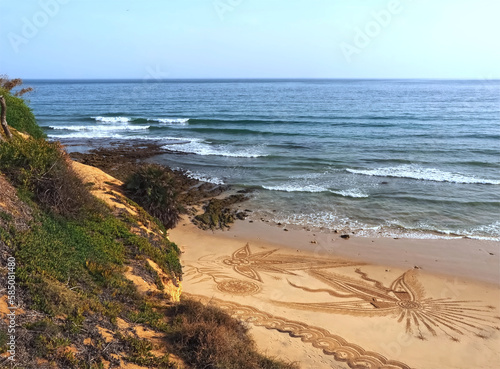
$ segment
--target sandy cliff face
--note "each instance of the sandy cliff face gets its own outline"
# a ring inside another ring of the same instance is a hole
[[[121,192],[121,187],[123,183],[99,169],[91,166],[72,161],[71,164],[73,169],[85,184],[91,186],[90,191],[93,195],[102,200],[115,212],[121,212],[126,211],[132,216],[138,216],[138,209],[128,201],[127,197]],[[169,276],[153,261],[149,259],[147,261],[150,267],[158,274],[164,287],[162,292],[169,296],[170,302],[179,302],[182,289],[182,285],[179,278]],[[154,283],[149,283],[140,276],[140,273],[134,273],[134,268],[130,267],[125,273],[126,277],[133,282],[141,293],[154,292],[160,292]],[[139,222],[139,229],[148,233],[152,233],[158,237],[165,237],[160,231],[148,223],[146,224]]]

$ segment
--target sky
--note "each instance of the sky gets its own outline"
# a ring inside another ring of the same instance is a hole
[[[94,79],[131,78],[146,79],[187,78],[427,78],[500,79],[500,49],[497,38],[500,33],[500,1],[496,0],[107,0],[0,0],[0,74],[27,79]]]

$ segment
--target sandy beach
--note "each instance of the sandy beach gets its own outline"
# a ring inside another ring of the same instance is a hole
[[[168,235],[183,251],[182,260],[184,271],[183,294],[221,307],[237,318],[247,321],[260,349],[269,355],[298,362],[302,368],[497,368],[500,361],[500,262],[500,243],[467,239],[447,240],[430,240],[350,237],[344,240],[340,234],[289,229],[262,222],[239,221],[228,231],[201,231],[185,219]]]

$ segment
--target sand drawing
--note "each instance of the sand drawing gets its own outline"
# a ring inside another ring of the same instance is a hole
[[[406,332],[416,335],[418,339],[426,340],[425,332],[435,336],[439,333],[447,335],[452,341],[459,341],[458,335],[472,334],[482,338],[487,338],[483,333],[489,330],[500,330],[498,326],[500,318],[491,315],[492,307],[482,307],[476,306],[474,301],[457,301],[447,298],[436,299],[425,296],[425,290],[417,278],[419,271],[411,270],[406,272],[394,280],[389,287],[384,286],[381,282],[371,279],[358,268],[355,272],[361,276],[361,280],[321,270],[311,270],[307,273],[331,288],[312,289],[289,282],[292,287],[310,293],[328,293],[336,301],[317,303],[305,303],[274,301],[274,303],[297,309],[325,312],[358,316],[392,316],[399,322],[405,324]]]
[[[219,268],[208,265],[209,266],[199,266],[187,265],[185,268],[184,278],[189,278],[193,284],[196,284],[212,280],[216,285],[217,290],[223,293],[231,295],[239,295],[244,296],[255,295],[261,291],[261,286],[253,281],[241,280],[233,277],[229,274]],[[204,264],[212,263],[209,261]]]
[[[211,280],[215,282],[217,290],[225,294],[246,296],[258,294],[261,290],[261,286],[254,282],[233,278],[225,273],[210,267],[202,267],[186,266],[184,269],[188,271],[184,274],[184,278],[191,277],[191,282],[195,284],[205,282]]]
[[[209,303],[214,304],[236,318],[258,326],[288,334],[292,337],[299,338],[305,343],[309,343],[314,347],[322,350],[324,354],[333,356],[337,361],[344,362],[351,368],[376,369],[410,369],[410,366],[398,361],[390,360],[384,356],[375,352],[367,351],[357,345],[348,342],[340,336],[334,335],[327,330],[323,328],[311,326],[299,321],[295,321],[269,314],[253,307],[219,299],[214,297],[210,298],[203,296],[187,294],[190,297],[200,300],[205,303]]]
[[[244,277],[261,282],[263,282],[260,273],[263,272],[283,274],[294,275],[293,271],[323,269],[335,268],[354,265],[362,265],[362,263],[357,263],[346,261],[312,257],[300,255],[276,254],[277,249],[255,253],[251,253],[249,243],[245,246],[235,251],[230,258],[224,258],[222,262],[226,265],[232,267],[234,271]]]
[[[334,268],[357,265],[363,264],[346,261],[311,257],[300,255],[275,254],[278,249],[255,253],[251,252],[249,244],[245,246],[237,250],[229,257],[215,258],[210,258],[214,255],[206,255],[198,260],[198,266],[190,265],[185,266],[184,278],[189,278],[195,283],[200,283],[212,280],[216,283],[216,288],[221,292],[233,295],[253,295],[261,292],[261,287],[254,281],[263,283],[260,273],[264,272],[275,274],[296,275],[293,271],[304,270],[310,270],[318,268]],[[252,281],[242,280],[235,278],[226,270],[220,268],[220,264],[231,269],[239,276],[252,280]]]
[[[222,292],[227,294],[240,295],[253,295],[261,291],[261,287],[256,283],[242,280],[234,279],[228,279],[221,282],[217,283],[217,289]]]
[[[207,255],[185,267],[185,279],[194,284],[211,282],[215,284],[212,291],[232,296],[248,296],[260,294],[267,278],[280,283],[282,294],[279,300],[265,300],[271,304],[289,309],[364,317],[390,317],[403,326],[402,330],[421,340],[427,340],[435,336],[444,336],[457,343],[463,335],[486,339],[495,331],[499,329],[500,317],[494,315],[495,306],[479,306],[477,301],[466,301],[432,297],[427,295],[423,285],[418,279],[418,270],[407,271],[388,284],[370,277],[359,268],[366,264],[330,258],[280,253],[278,249],[253,252],[248,244],[234,252],[231,256]],[[351,368],[410,369],[408,365],[398,361],[389,360],[379,353],[367,351],[322,328],[276,316],[253,307],[218,298],[211,294],[206,296],[190,295],[207,303],[214,303],[237,318],[252,324],[285,333],[319,349],[326,355],[333,355],[335,360],[346,363]],[[314,280],[314,288],[306,282],[297,282],[293,277],[306,275]],[[357,276],[342,275],[340,268],[349,273],[355,272]]]

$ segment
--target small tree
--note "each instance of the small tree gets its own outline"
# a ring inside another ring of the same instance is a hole
[[[12,135],[8,126],[6,118],[6,114],[7,108],[5,99],[3,95],[0,95],[0,105],[1,109],[0,113],[1,125],[5,134],[9,140],[12,136]],[[0,134],[0,139],[1,141],[5,141],[4,137]]]
[[[0,103],[1,107],[0,116],[1,121],[0,123],[8,140],[12,137],[6,118],[7,114],[7,106],[5,98],[3,95],[0,95]],[[0,77],[0,89],[5,90],[10,93],[14,88],[22,85],[23,83],[22,79],[9,79],[5,74]],[[25,87],[13,94],[18,97],[23,95],[34,90],[30,87]],[[5,141],[5,139],[0,133],[0,141]]]
[[[13,88],[17,87],[22,85],[23,83],[22,79],[17,78],[15,79],[9,79],[6,75],[2,75],[1,77],[0,75],[0,88],[4,89],[10,92]],[[33,91],[33,87],[25,87],[14,93],[14,96],[20,97],[26,93]]]

